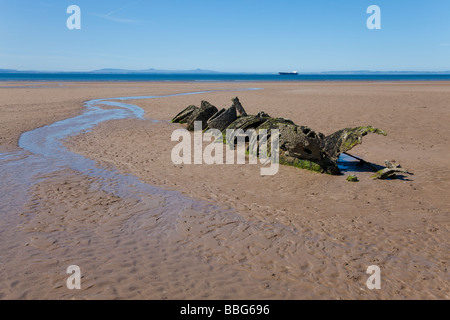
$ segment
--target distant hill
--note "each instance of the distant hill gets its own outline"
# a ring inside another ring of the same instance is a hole
[[[104,68],[106,69],[95,70],[88,73],[101,74],[221,74],[221,72],[214,71],[210,70],[194,69],[196,70],[162,70],[151,68],[152,69],[140,70],[115,69],[109,68]]]
[[[132,70],[122,69],[106,68],[98,70],[81,72],[61,71],[45,71],[27,70],[5,69],[0,69],[0,73],[38,73],[61,74],[67,73],[74,74],[160,74],[164,75],[171,74],[228,74],[226,73],[216,71],[199,69],[191,70],[159,70],[154,68],[143,70]]]
[[[13,69],[0,69],[0,73],[17,73],[20,71]]]

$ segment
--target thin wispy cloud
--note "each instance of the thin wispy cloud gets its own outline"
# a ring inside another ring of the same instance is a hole
[[[106,16],[110,16],[115,13],[116,13],[121,11],[125,8],[130,6],[126,6],[122,7],[118,9],[112,11],[106,14]]]
[[[92,15],[111,21],[121,23],[137,23],[142,22],[141,20],[131,19],[116,17],[113,15],[131,6],[135,5],[140,2],[142,1],[140,0],[137,1],[134,1],[133,3],[123,6],[117,9],[113,10],[108,13],[104,14],[99,14],[93,13]]]
[[[450,47],[450,43],[440,43],[439,46],[444,47]]]
[[[109,14],[101,14],[91,13],[91,15],[107,20],[120,23],[137,23],[141,22],[140,20],[130,19],[120,18],[112,16]]]

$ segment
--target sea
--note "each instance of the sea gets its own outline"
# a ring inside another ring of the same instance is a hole
[[[0,73],[0,81],[79,81],[83,82],[88,81],[106,81],[111,82],[115,81],[119,82],[124,81],[140,81],[145,82],[152,81],[159,82],[163,81],[174,82],[241,82],[288,81],[294,82],[297,81],[380,81],[384,82],[399,81],[450,81],[450,74],[309,74],[289,75],[267,74],[103,74],[81,73]]]

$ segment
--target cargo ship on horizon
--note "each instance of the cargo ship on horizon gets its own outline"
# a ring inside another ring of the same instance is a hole
[[[279,72],[279,75],[298,75],[298,71],[293,71],[291,72]]]

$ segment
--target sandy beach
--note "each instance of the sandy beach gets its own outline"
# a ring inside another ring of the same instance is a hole
[[[412,82],[203,82],[4,82],[0,84],[0,216],[0,299],[450,299],[449,269],[450,175],[450,82]],[[340,176],[330,176],[283,165],[275,176],[260,176],[260,165],[175,165],[171,160],[171,150],[178,143],[170,141],[172,132],[184,126],[169,121],[187,106],[206,100],[220,109],[230,107],[232,98],[237,96],[250,115],[263,111],[274,117],[283,117],[327,135],[343,128],[370,125],[386,130],[388,136],[368,135],[351,153],[375,164],[383,165],[385,160],[395,160],[412,173],[395,180],[372,180],[370,169],[357,172],[359,183],[346,181],[347,172]],[[120,181],[81,172],[68,165],[58,166],[39,164],[43,168],[31,170],[35,162],[32,152],[20,150],[18,143],[22,133],[82,114],[87,100],[119,97],[160,96],[206,91],[215,92],[124,101],[144,109],[144,119],[126,119],[106,121],[87,131],[64,139],[63,144],[69,151],[94,161],[99,170],[110,170],[150,186],[149,193],[124,186],[126,197],[111,193],[108,188],[120,188]],[[69,265],[79,265],[82,273],[82,290],[68,290],[66,269]],[[366,269],[373,264],[381,268],[381,290],[368,290]],[[261,90],[238,91],[254,87]]]

